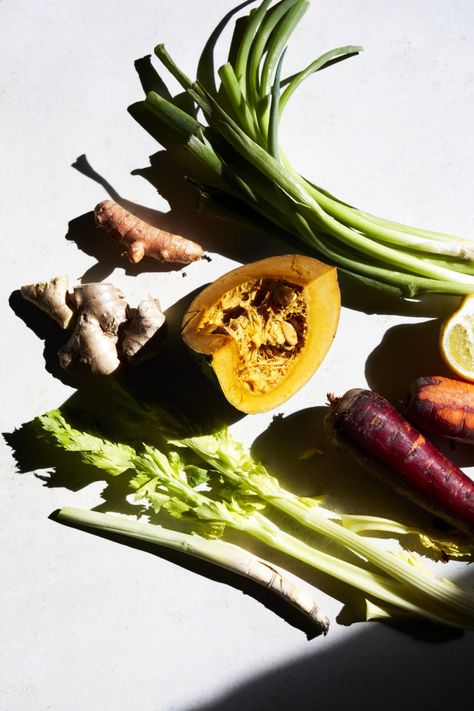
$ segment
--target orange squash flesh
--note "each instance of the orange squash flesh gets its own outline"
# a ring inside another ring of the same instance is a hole
[[[191,349],[207,358],[226,398],[236,408],[247,413],[257,413],[273,409],[287,400],[305,384],[322,362],[334,338],[340,313],[340,297],[336,269],[310,257],[290,254],[261,260],[232,270],[203,289],[189,306],[182,323],[182,338]]]

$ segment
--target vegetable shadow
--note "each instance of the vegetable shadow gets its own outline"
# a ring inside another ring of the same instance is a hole
[[[346,307],[369,314],[390,314],[404,316],[431,317],[443,317],[453,312],[459,302],[459,297],[442,294],[422,294],[413,299],[405,298],[395,292],[382,290],[364,284],[357,278],[339,271],[338,273],[342,302]]]
[[[25,324],[44,344],[43,355],[46,371],[66,385],[79,388],[83,382],[83,377],[81,371],[66,371],[60,367],[57,354],[59,350],[65,343],[68,337],[66,333],[57,322],[36,306],[23,298],[19,289],[12,292],[9,298],[9,304],[16,316],[22,320]]]
[[[365,367],[365,375],[370,388],[374,390],[392,402],[404,403],[411,384],[419,377],[429,375],[438,375],[450,377],[450,373],[440,354],[438,343],[439,333],[443,318],[435,318],[421,322],[400,324],[386,330],[379,344],[368,356]]]
[[[202,245],[207,252],[215,252],[237,261],[245,263],[268,257],[272,254],[285,254],[290,250],[284,240],[285,234],[275,226],[272,226],[253,212],[251,218],[241,217],[230,209],[225,209],[209,202],[204,198],[200,188],[196,187],[198,175],[190,156],[183,149],[179,147],[159,151],[149,157],[149,165],[133,171],[133,175],[139,175],[148,181],[162,198],[168,202],[170,209],[165,218],[168,231],[181,233]]]
[[[66,237],[68,241],[74,242],[81,251],[95,258],[96,263],[85,272],[79,279],[84,283],[103,280],[110,276],[115,269],[123,269],[128,276],[135,276],[143,272],[160,273],[179,270],[183,268],[182,264],[166,263],[147,257],[137,264],[130,262],[123,252],[123,247],[102,229],[96,226],[93,210],[71,220],[68,225]],[[97,172],[91,165],[84,153],[72,164],[74,168],[87,177],[101,185],[109,197],[130,212],[154,226],[169,231],[174,231],[167,223],[167,214],[131,201],[121,196],[105,177]]]
[[[138,264],[131,263],[124,254],[122,246],[103,230],[95,225],[94,211],[90,211],[69,221],[66,237],[67,240],[75,243],[80,250],[96,259],[96,264],[89,268],[80,278],[81,282],[101,281],[106,278],[117,268],[122,268],[127,275],[133,276],[145,272],[161,272],[176,271],[182,268],[181,264],[167,263],[162,263],[147,256]],[[111,199],[136,216],[156,227],[170,231],[166,223],[166,214],[131,201],[120,195],[107,179],[92,167],[86,155],[82,153],[71,166],[82,174],[100,185]]]
[[[379,345],[370,353],[366,361],[365,374],[369,387],[387,399],[403,413],[408,401],[411,384],[418,378],[424,376],[434,376],[455,377],[445,364],[441,356],[438,343],[440,329],[443,321],[451,312],[449,303],[440,317],[421,322],[400,324],[386,330]],[[474,464],[474,446],[429,435],[430,439],[451,459],[460,467],[470,466]]]
[[[5,440],[13,452],[19,474],[24,475],[33,473],[37,480],[46,488],[60,488],[76,492],[93,483],[102,482],[101,503],[92,509],[99,512],[110,512],[122,515],[136,516],[145,513],[140,506],[126,499],[130,492],[127,473],[109,478],[96,468],[82,462],[77,453],[61,451],[39,435],[36,423],[32,420],[13,432],[3,434]],[[203,576],[217,583],[232,587],[251,597],[285,622],[303,632],[309,640],[322,633],[304,614],[262,586],[235,573],[189,555],[113,533],[89,529],[85,526],[74,526],[83,531],[117,543],[146,552],[188,570],[191,574]],[[252,546],[252,542],[242,541],[238,531],[224,537],[235,545],[242,545],[256,554],[266,558],[269,552],[260,545]],[[158,524],[178,530],[191,531],[186,524],[171,517],[161,511],[159,517],[155,517]],[[76,394],[64,405],[70,408],[82,410],[86,404],[81,394]],[[272,563],[282,565],[283,556],[271,556]],[[58,523],[57,512],[53,512],[49,518]],[[101,414],[95,407],[95,416],[99,421]],[[73,525],[62,521],[60,525]]]
[[[130,501],[129,473],[112,477],[106,475],[95,467],[85,464],[78,453],[63,451],[56,447],[41,432],[35,420],[24,424],[13,432],[3,434],[6,444],[11,448],[16,462],[17,473],[21,475],[33,474],[41,485],[50,488],[60,488],[76,492],[94,483],[102,483],[101,503],[95,507],[95,511],[137,516],[145,513],[141,506]],[[230,586],[253,598],[287,623],[300,630],[310,639],[321,634],[319,628],[298,610],[290,606],[273,593],[254,582],[232,572],[184,554],[116,534],[101,532],[80,527],[84,530],[117,543],[145,551],[184,568],[193,574],[203,576],[218,583]],[[117,414],[109,378],[96,378],[88,380],[88,387],[83,387],[71,396],[60,408],[68,411],[68,415],[74,423],[74,416],[79,417],[81,423],[88,422],[92,429],[98,428],[104,435],[114,438],[116,424],[113,420],[113,414]],[[263,545],[244,540],[239,532],[228,531],[225,536],[226,540],[243,547],[266,559],[269,554]],[[151,515],[151,521],[176,529],[191,530],[186,524],[171,517],[163,510],[158,517]],[[148,429],[145,422],[139,421],[140,440],[154,442],[153,423]],[[270,556],[273,563],[292,570],[282,553]],[[215,407],[211,407],[212,417],[215,421]],[[57,513],[52,513],[51,518],[57,522]],[[145,395],[150,401],[150,392]]]

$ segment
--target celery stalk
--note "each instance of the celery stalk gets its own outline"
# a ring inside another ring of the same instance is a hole
[[[231,437],[227,430],[205,436],[176,439],[175,434],[180,428],[174,416],[139,405],[125,393],[119,398],[126,409],[117,408],[113,413],[120,421],[137,426],[139,412],[150,421],[161,443],[159,447],[144,443],[139,449],[109,440],[97,432],[77,430],[60,411],[54,411],[37,419],[42,429],[57,446],[69,451],[78,452],[83,460],[114,476],[128,474],[130,487],[135,493],[136,500],[145,503],[156,515],[162,508],[173,516],[191,521],[198,532],[203,532],[206,537],[220,537],[227,526],[247,534],[278,550],[362,591],[366,595],[399,610],[458,627],[474,627],[474,596],[445,581],[440,581],[423,569],[397,557],[333,520],[316,500],[298,497],[284,490],[262,465],[254,461],[242,445]],[[279,527],[260,511],[267,504],[271,504],[360,557],[360,564],[353,563],[314,547]],[[193,459],[197,453],[207,468],[197,467]],[[380,569],[375,572],[366,567],[367,562]]]
[[[255,582],[282,598],[307,617],[326,635],[329,628],[329,620],[309,593],[304,590],[302,582],[282,568],[256,556],[238,546],[222,540],[208,539],[196,534],[190,534],[141,521],[72,507],[63,507],[57,514],[58,520],[71,524],[100,530],[109,533],[117,534],[177,551],[216,565]]]

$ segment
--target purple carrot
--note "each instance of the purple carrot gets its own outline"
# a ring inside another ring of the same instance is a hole
[[[325,420],[325,426],[333,442],[353,455],[373,473],[401,494],[432,513],[472,536],[474,532],[474,482],[419,432],[387,401],[375,392],[362,389],[352,389],[339,399],[329,394],[330,410]]]

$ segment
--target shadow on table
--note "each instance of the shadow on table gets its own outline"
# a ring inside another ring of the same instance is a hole
[[[134,170],[134,174],[142,177],[152,184],[159,195],[167,201],[170,207],[169,211],[161,211],[135,203],[121,196],[108,180],[93,168],[85,154],[79,156],[72,166],[85,176],[101,185],[108,197],[147,223],[174,234],[182,235],[202,246],[205,252],[204,260],[211,261],[214,251],[241,263],[251,262],[271,255],[284,254],[292,250],[284,241],[285,235],[275,227],[271,228],[259,218],[250,221],[222,211],[217,215],[205,210],[189,177],[189,158],[181,147],[157,152],[149,158],[150,164],[146,168]],[[127,275],[134,276],[143,273],[160,273],[172,271],[181,271],[185,277],[187,267],[180,264],[165,263],[146,257],[137,264],[131,263],[123,254],[123,248],[107,233],[95,225],[94,211],[90,211],[70,221],[66,239],[75,243],[80,250],[97,260],[81,277],[81,282],[101,281],[109,277],[115,269],[123,269]]]
[[[450,372],[441,357],[438,342],[440,329],[443,321],[443,316],[429,320],[396,325],[386,330],[379,344],[369,355],[366,362],[365,373],[368,384],[371,388],[391,401],[403,403],[411,384],[418,378],[422,376],[433,375],[450,377]]]
[[[388,639],[384,626],[377,623],[368,623],[336,644],[331,644],[329,637],[312,643],[312,650],[302,658],[279,664],[252,677],[221,696],[201,700],[199,704],[187,706],[181,711],[242,711],[289,711],[293,709],[308,711],[319,709],[338,711],[349,708],[353,711],[417,711],[423,709],[436,711],[445,708],[461,709],[460,692],[471,675],[474,638],[471,633],[462,640],[448,641],[443,645],[434,646],[428,642],[409,644],[403,635],[394,630]]]

